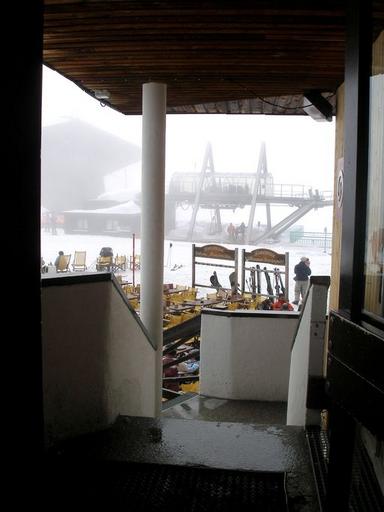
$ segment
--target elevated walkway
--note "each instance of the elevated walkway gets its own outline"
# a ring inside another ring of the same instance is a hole
[[[215,173],[216,185],[212,186],[208,181],[204,181],[200,193],[200,208],[213,209],[218,205],[223,209],[231,209],[251,205],[253,196],[252,191],[257,175],[242,173]],[[271,203],[292,206],[298,206],[315,201],[318,206],[330,206],[333,201],[332,193],[328,191],[313,191],[303,185],[293,184],[276,184],[270,183],[267,188],[258,188],[256,195],[257,203]],[[172,178],[167,195],[167,199],[180,203],[193,204],[199,185],[200,174],[195,173],[175,173]]]

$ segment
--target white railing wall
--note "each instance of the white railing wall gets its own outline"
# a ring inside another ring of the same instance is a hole
[[[101,282],[80,282],[75,285],[76,277],[71,277],[68,285],[57,278],[58,285],[42,286],[43,372],[45,430],[47,447],[58,440],[104,428],[113,423],[118,415],[146,416],[153,417],[155,413],[154,377],[155,373],[155,352],[133,310],[129,309],[115,283],[109,279]]]
[[[329,284],[329,278],[321,278],[317,276],[312,279],[304,304],[300,321],[291,352],[287,417],[287,425],[306,426],[320,423],[320,410],[307,408],[308,385],[309,379],[323,377],[324,348],[327,307],[327,300]]]
[[[227,312],[211,310],[202,311],[200,355],[200,391],[202,395],[220,398],[240,400],[287,401],[291,345],[298,321],[299,314],[295,312],[265,311],[252,311],[242,310]]]

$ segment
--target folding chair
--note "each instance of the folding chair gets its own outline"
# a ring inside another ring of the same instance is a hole
[[[101,271],[105,270],[110,271],[112,270],[114,265],[113,260],[113,256],[101,256],[97,258],[96,267],[97,271]]]
[[[75,251],[74,258],[74,262],[72,263],[72,267],[73,271],[84,271],[87,269],[86,262],[86,251]]]
[[[59,259],[58,264],[56,268],[56,272],[61,273],[68,272],[70,271],[69,266],[71,258],[71,254],[67,255],[61,255]]]
[[[126,255],[116,255],[114,264],[115,268],[115,270],[119,270],[126,271],[127,261]]]

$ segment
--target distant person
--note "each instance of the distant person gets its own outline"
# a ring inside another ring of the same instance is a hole
[[[209,230],[209,234],[213,235],[219,232],[218,228],[218,224],[216,215],[213,215],[211,219],[210,227]]]
[[[59,251],[58,255],[55,260],[54,264],[56,268],[56,272],[60,267],[60,263],[61,259],[64,255],[64,253],[63,251]]]
[[[113,249],[110,247],[102,247],[99,254],[100,256],[97,261],[96,269],[99,271],[105,270],[109,272],[113,269]]]
[[[49,212],[48,217],[49,221],[49,225],[51,232],[52,235],[57,235],[56,222],[56,216],[55,212]]]
[[[232,222],[228,225],[227,230],[228,236],[230,241],[234,241],[235,239],[236,230],[235,227]]]
[[[244,243],[244,240],[246,227],[243,221],[236,229],[236,238],[239,238],[241,243]]]
[[[113,251],[111,247],[102,247],[99,254],[102,257],[113,257]]]
[[[272,304],[272,309],[275,310],[284,310],[293,311],[294,309],[292,305],[288,301],[285,297],[283,293],[279,293],[278,300]]]
[[[42,225],[44,228],[44,232],[49,232],[50,230],[50,222],[49,213],[44,213],[42,217]]]
[[[64,253],[63,251],[60,251],[59,250],[58,255],[55,260],[54,265],[57,267],[59,264],[59,262],[62,255],[63,257]]]
[[[294,268],[295,277],[294,278],[295,282],[295,286],[294,291],[295,298],[292,304],[298,305],[300,300],[304,299],[308,287],[309,281],[309,276],[311,275],[310,262],[309,258],[303,256],[300,261]]]
[[[222,286],[219,282],[216,271],[214,271],[210,278],[211,285],[218,291],[222,288]]]

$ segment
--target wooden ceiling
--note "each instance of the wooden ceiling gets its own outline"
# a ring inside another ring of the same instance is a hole
[[[125,114],[142,114],[142,84],[149,81],[167,83],[168,113],[242,113],[303,114],[302,103],[303,94],[313,90],[320,91],[334,106],[336,89],[343,81],[345,38],[345,17],[344,0],[287,1],[225,0],[220,1],[206,0],[125,0],[45,0],[44,63],[71,80],[94,97],[96,90],[107,90],[110,96],[105,103]]]

